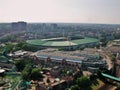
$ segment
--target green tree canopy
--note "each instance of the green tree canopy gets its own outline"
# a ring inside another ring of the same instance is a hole
[[[74,85],[70,87],[70,90],[80,90],[79,86],[78,85]]]
[[[42,71],[38,68],[33,68],[31,74],[31,78],[34,79],[42,78],[42,74],[39,72]]]
[[[46,81],[49,85],[50,82],[50,79],[48,77]]]
[[[27,59],[21,59],[23,60],[16,61],[15,64],[17,68],[18,71],[22,71],[25,67],[27,64],[32,64],[33,62],[31,60]]]
[[[77,85],[81,88],[88,88],[91,84],[90,79],[87,77],[83,76],[79,78],[76,80]]]
[[[116,59],[115,55],[111,54],[110,57],[111,61],[113,61],[113,63]]]
[[[27,64],[22,72],[22,76],[24,80],[26,80],[30,78],[31,73],[32,69],[32,65],[31,64]]]

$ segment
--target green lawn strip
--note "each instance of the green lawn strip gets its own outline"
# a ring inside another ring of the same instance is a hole
[[[71,42],[78,44],[78,45],[83,44],[85,44],[93,42],[97,42],[99,40],[92,38],[90,38],[86,37],[86,38],[78,40],[74,40]]]
[[[96,79],[96,80],[98,84],[91,83],[93,84],[91,86],[92,90],[98,90],[98,88],[102,86],[104,84],[100,79]]]
[[[25,41],[29,44],[34,45],[49,46],[69,46],[70,44],[73,45],[88,44],[87,43],[97,42],[99,40],[94,38],[85,37],[84,39],[70,40],[71,43],[68,43],[68,41],[44,41],[41,39],[29,40]]]

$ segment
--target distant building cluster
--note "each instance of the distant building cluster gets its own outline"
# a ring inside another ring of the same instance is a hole
[[[13,22],[12,25],[12,30],[15,31],[26,31],[27,29],[27,23],[25,22],[19,21],[21,22]]]

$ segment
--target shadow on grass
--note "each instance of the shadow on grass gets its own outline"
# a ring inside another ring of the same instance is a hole
[[[92,84],[96,86],[100,84],[99,83],[97,79],[99,78],[95,75],[91,75],[90,77],[91,83]]]
[[[95,79],[90,82],[96,86],[99,85],[99,81],[98,83],[97,78]]]
[[[94,90],[90,87],[86,87],[88,88],[80,88],[80,90]]]

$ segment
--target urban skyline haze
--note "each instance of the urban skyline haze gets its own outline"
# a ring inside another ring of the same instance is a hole
[[[120,24],[120,10],[119,12],[120,6],[120,0],[0,0],[0,22],[9,22],[18,21],[35,22],[60,22],[77,23],[101,23],[116,24]]]

